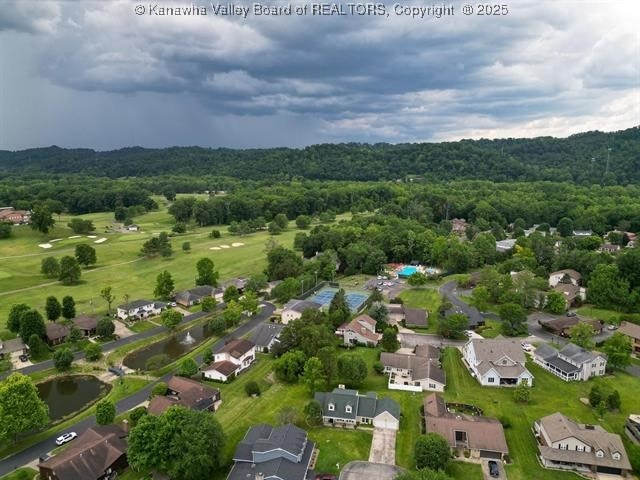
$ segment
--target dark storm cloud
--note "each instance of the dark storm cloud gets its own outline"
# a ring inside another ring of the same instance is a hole
[[[135,16],[132,2],[17,2],[11,14],[0,18],[0,54],[11,55],[11,45],[29,48],[30,55],[17,56],[17,71],[3,81],[23,85],[25,75],[36,85],[53,118],[64,115],[65,122],[55,128],[60,138],[74,145],[98,146],[191,144],[244,146],[295,145],[326,141],[411,141],[472,136],[565,134],[580,130],[624,128],[638,122],[640,40],[636,32],[639,8],[636,2],[598,3],[521,1],[510,5],[509,16],[492,18],[467,17],[459,15],[437,19],[354,17],[324,18],[297,17],[247,18],[203,17],[172,17]],[[26,133],[5,121],[0,108],[0,147],[25,145]],[[95,126],[81,124],[86,139],[73,142],[76,111],[88,116],[87,105],[93,105]],[[1,97],[8,105],[3,115],[29,124],[29,109],[18,109],[19,99]],[[38,136],[35,128],[28,133],[49,140],[51,132]]]

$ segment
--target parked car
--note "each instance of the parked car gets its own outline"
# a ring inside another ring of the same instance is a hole
[[[607,328],[612,331],[616,330],[618,327],[618,326],[614,324],[609,324]]]
[[[567,317],[573,317],[577,316],[577,313],[574,311],[568,311],[566,314]]]
[[[532,350],[533,348],[533,346],[531,344],[523,342],[522,345],[523,350],[527,351],[528,352]]]
[[[490,477],[499,477],[500,473],[497,461],[491,460],[488,463]]]
[[[175,302],[171,302],[168,304],[172,307],[176,307],[177,305],[177,303]]]
[[[69,442],[77,438],[77,433],[75,432],[69,432],[57,437],[56,442],[55,440],[56,445],[60,446]]]
[[[28,356],[26,354],[22,354],[19,356],[19,360],[22,362],[27,362],[28,360]]]
[[[472,330],[465,330],[465,332],[464,332],[467,337],[473,337],[474,333]]]

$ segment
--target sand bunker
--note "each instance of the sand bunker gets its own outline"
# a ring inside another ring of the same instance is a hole
[[[44,249],[48,249],[52,247],[53,246],[49,243],[45,243],[43,244],[39,244],[38,246]]]
[[[72,236],[69,236],[68,239],[72,239],[81,238],[81,235],[76,235]]]
[[[231,248],[229,245],[220,245],[221,248],[226,249]]]
[[[221,250],[221,248],[219,247],[210,247],[210,250]]]
[[[93,239],[98,237],[95,235],[88,235],[87,238],[90,238]]]
[[[232,247],[238,247],[243,246],[246,244],[239,242],[234,242],[236,243],[232,243]]]
[[[94,241],[94,243],[99,244],[104,242],[108,239],[104,237]]]
[[[50,240],[50,243],[57,242],[63,240],[62,238],[57,238],[59,239],[54,239]]]

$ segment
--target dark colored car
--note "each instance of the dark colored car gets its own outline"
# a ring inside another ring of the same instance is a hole
[[[19,360],[22,362],[27,362],[28,360],[28,356],[26,354],[22,354],[19,356]]]
[[[335,475],[331,474],[318,474],[315,476],[315,480],[337,480],[337,478]]]
[[[577,316],[577,313],[574,311],[568,311],[566,314],[567,317],[573,317]]]
[[[500,473],[497,461],[491,460],[488,463],[490,477],[499,477]]]

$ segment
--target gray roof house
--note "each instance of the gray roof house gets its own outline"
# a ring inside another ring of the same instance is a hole
[[[322,305],[318,303],[312,301],[296,299],[292,299],[283,306],[281,315],[281,319],[282,323],[286,325],[291,321],[301,318],[303,312],[308,309],[319,310],[322,308]]]
[[[315,447],[314,443],[309,440],[305,431],[291,424],[275,427],[265,424],[260,424],[250,428],[243,439],[238,445],[233,457],[235,463],[226,480],[304,480],[308,478],[313,478],[314,473],[310,469],[311,458]]]
[[[395,401],[389,398],[378,399],[376,392],[369,392],[365,395],[361,395],[357,390],[346,389],[342,385],[331,392],[316,392],[314,399],[319,403],[322,409],[323,422],[328,425],[341,425],[354,427],[358,424],[371,424],[375,427],[398,430],[400,417],[400,407]]]
[[[473,376],[484,386],[514,386],[526,380],[529,385],[533,385],[533,376],[525,367],[525,355],[520,342],[515,339],[499,336],[494,339],[470,339],[463,348],[463,357]]]
[[[606,355],[596,352],[592,352],[584,349],[574,344],[568,343],[560,351],[544,343],[536,348],[533,356],[534,362],[541,366],[546,370],[566,381],[580,380],[585,381],[593,377],[604,375],[607,361]]]
[[[275,344],[279,342],[279,336],[284,326],[281,324],[270,322],[260,323],[254,330],[250,340],[255,344],[258,349],[263,350],[270,351]]]
[[[222,289],[213,287],[208,285],[203,285],[197,287],[176,293],[175,298],[175,302],[187,307],[201,303],[204,298],[209,297],[215,298],[216,294],[221,294],[223,293]]]
[[[579,424],[558,412],[542,418],[534,422],[534,432],[538,442],[538,455],[543,466],[550,468],[571,469],[584,473],[599,473],[626,476],[631,470],[631,465],[620,436],[606,431],[600,425],[591,425]]]
[[[442,392],[445,388],[446,383],[444,370],[440,366],[438,348],[430,345],[422,345],[416,347],[413,354],[404,354],[383,352],[380,357],[380,361],[384,367],[384,373],[389,374],[388,388],[392,390],[399,390],[419,392],[428,390]]]

